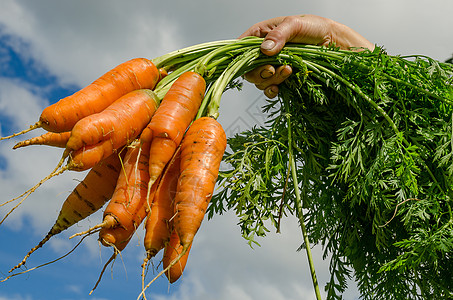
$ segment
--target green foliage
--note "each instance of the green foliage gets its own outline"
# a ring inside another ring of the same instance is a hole
[[[175,51],[154,60],[158,67],[164,66],[171,72],[157,85],[162,94],[183,71],[194,70],[205,76],[209,87],[198,115],[217,116],[222,94],[227,89],[240,87],[237,79],[248,71],[265,64],[290,64],[294,74],[281,85],[279,98],[268,103],[262,110],[269,116],[265,126],[251,129],[229,138],[229,150],[224,159],[225,167],[218,179],[219,188],[210,205],[208,216],[231,209],[237,214],[242,235],[251,246],[258,244],[255,237],[263,237],[273,228],[279,230],[279,219],[289,215],[298,216],[304,238],[300,248],[306,248],[310,262],[309,243],[323,246],[324,257],[330,257],[331,278],[325,287],[329,299],[341,299],[349,277],[356,281],[363,299],[453,299],[453,263],[451,258],[453,249],[453,177],[453,66],[450,61],[443,63],[421,56],[390,56],[379,46],[373,51],[344,51],[334,47],[288,44],[278,55],[271,57],[261,54],[259,48],[262,38],[248,37],[243,39],[212,42]]]
[[[236,135],[233,143],[230,143],[231,153],[226,154],[225,162],[234,166],[234,169],[221,173],[219,182],[222,188],[212,201],[211,212],[221,213],[226,209],[234,209],[239,219],[239,223],[243,236],[251,246],[258,243],[253,237],[258,236],[264,236],[269,231],[266,222],[276,226],[279,218],[280,205],[284,205],[291,212],[293,210],[285,204],[284,189],[286,178],[287,159],[285,155],[285,145],[269,136],[271,131],[256,128],[251,131]]]
[[[329,299],[340,299],[348,278],[353,277],[357,282],[363,299],[445,299],[453,297],[453,262],[451,258],[453,247],[452,183],[453,165],[453,86],[453,66],[420,56],[407,57],[389,56],[378,46],[375,51],[347,52],[332,48],[311,48],[301,51],[302,47],[288,47],[276,58],[277,62],[291,64],[296,71],[282,87],[279,100],[270,100],[264,111],[269,114],[267,126],[246,131],[229,138],[230,151],[225,155],[225,162],[229,167],[219,177],[220,191],[213,197],[210,215],[232,209],[236,212],[243,235],[252,246],[256,236],[264,236],[271,226],[277,228],[280,216],[295,214],[294,186],[288,170],[288,128],[291,128],[291,146],[295,151],[297,182],[301,193],[310,242],[323,245],[325,257],[331,256],[330,269],[332,276],[326,287]],[[289,127],[286,112],[291,114]]]

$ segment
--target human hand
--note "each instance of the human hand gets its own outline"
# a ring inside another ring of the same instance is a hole
[[[374,45],[354,30],[344,25],[329,19],[313,15],[293,15],[295,16],[280,17],[274,18],[257,23],[238,37],[255,36],[265,38],[260,49],[265,54],[271,56],[279,53],[287,42],[299,43],[326,46],[334,44],[342,49],[363,48],[374,49]],[[244,78],[255,85],[258,89],[263,90],[265,95],[270,98],[274,98],[278,93],[278,85],[291,75],[292,71],[291,66],[283,66],[275,67],[270,65],[266,65],[257,68],[245,74]]]

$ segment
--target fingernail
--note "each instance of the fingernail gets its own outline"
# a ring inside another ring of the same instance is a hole
[[[274,75],[270,70],[264,69],[266,70],[264,70],[260,73],[260,77],[263,79],[267,79]]]
[[[280,72],[280,76],[284,77],[288,77],[291,73],[291,69],[287,68],[289,67],[284,67]]]
[[[265,50],[270,50],[274,48],[275,46],[275,42],[271,40],[266,40],[261,44],[261,48]]]
[[[268,98],[275,98],[278,94],[278,87],[276,86],[271,86],[266,89],[265,94]]]

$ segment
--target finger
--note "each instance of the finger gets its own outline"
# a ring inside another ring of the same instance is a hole
[[[292,68],[288,65],[284,65],[280,66],[276,69],[275,74],[267,79],[255,84],[258,89],[262,90],[266,90],[269,86],[278,85],[280,84],[290,76],[292,72]]]
[[[261,49],[264,54],[271,56],[279,53],[284,46],[287,42],[292,40],[293,37],[297,35],[297,33],[301,32],[301,26],[300,16],[289,16],[280,21],[282,22],[268,32],[261,46]]]
[[[248,29],[237,38],[243,38],[249,36],[254,36],[258,37],[263,38],[272,30],[281,23],[284,18],[285,17],[274,17],[276,18],[269,19],[255,24]]]
[[[271,99],[276,97],[278,94],[278,92],[279,90],[277,85],[274,85],[267,87],[264,91],[265,96]]]
[[[260,31],[258,30],[260,29],[255,26],[251,27],[239,36],[238,39],[239,39],[250,36],[262,37]]]
[[[270,78],[274,75],[276,71],[274,67],[271,65],[264,65],[259,67],[258,67],[251,71],[245,74],[244,75],[244,79],[250,82],[255,84],[259,84],[266,80]]]

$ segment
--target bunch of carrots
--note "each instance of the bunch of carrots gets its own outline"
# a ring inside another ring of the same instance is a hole
[[[260,53],[261,38],[247,37],[242,39],[215,41],[184,48],[153,59],[137,58],[123,63],[108,72],[88,86],[44,109],[37,122],[24,131],[0,139],[13,138],[37,128],[44,129],[47,133],[15,144],[15,149],[31,145],[46,145],[63,148],[61,159],[53,171],[34,186],[17,197],[0,204],[0,208],[9,203],[19,202],[0,220],[0,224],[44,182],[66,171],[88,171],[85,179],[76,186],[63,204],[55,223],[48,233],[10,272],[24,266],[31,254],[42,246],[52,237],[67,229],[105,206],[102,219],[99,224],[75,235],[84,237],[97,233],[103,246],[112,247],[114,251],[106,266],[125,248],[141,224],[145,227],[144,245],[146,254],[142,267],[142,291],[138,297],[146,298],[145,291],[155,279],[164,274],[172,284],[183,274],[194,237],[199,229],[213,194],[227,142],[225,133],[218,121],[220,101],[225,90],[238,86],[237,79],[254,68],[266,64],[291,64],[298,87],[333,89],[343,96],[356,94],[373,107],[394,127],[393,122],[379,106],[355,85],[344,80],[337,67],[356,52],[308,45],[289,44],[276,56],[270,57]],[[163,270],[145,286],[144,275],[150,260],[163,250]],[[363,64],[359,66],[366,73],[374,73],[369,66]],[[13,274],[6,279],[23,272]]]
[[[238,77],[257,65],[252,63],[259,57],[260,38],[241,40],[228,40],[197,45],[169,53],[155,59],[137,58],[122,63],[79,91],[45,108],[36,123],[25,130],[0,139],[10,139],[39,128],[46,130],[44,134],[16,143],[14,149],[32,145],[44,145],[62,148],[62,156],[54,170],[34,186],[14,199],[4,202],[0,206],[17,201],[16,205],[0,220],[0,224],[44,182],[66,171],[88,171],[86,177],[77,185],[64,202],[53,226],[41,241],[27,253],[23,259],[11,269],[10,273],[25,265],[30,255],[52,238],[105,206],[102,221],[97,225],[73,236],[86,236],[96,233],[101,244],[114,249],[113,254],[105,265],[96,287],[106,267],[127,245],[142,222],[145,229],[144,246],[146,254],[142,267],[142,292],[139,297],[145,298],[145,291],[153,281],[164,273],[172,284],[182,275],[194,237],[200,227],[214,191],[220,166],[227,144],[225,132],[217,120],[221,95]],[[163,250],[162,270],[146,287],[144,282],[145,272],[150,260]],[[2,281],[33,269],[14,273]]]
[[[145,58],[137,58],[123,63],[105,74],[88,86],[44,109],[38,121],[28,129],[1,139],[8,139],[40,127],[47,131],[42,135],[16,143],[14,149],[32,145],[45,145],[63,148],[62,157],[54,171],[36,185],[18,197],[1,205],[20,199],[19,203],[5,215],[1,223],[35,190],[47,180],[68,170],[77,171],[89,170],[83,181],[78,184],[63,204],[56,221],[48,233],[10,272],[24,265],[31,254],[42,246],[52,237],[91,215],[105,205],[102,222],[86,231],[75,235],[89,235],[97,232],[102,246],[113,247],[114,253],[106,265],[111,261],[125,248],[142,222],[146,230],[144,241],[146,255],[143,265],[144,271],[150,259],[163,249],[163,273],[172,284],[182,275],[194,237],[200,226],[213,193],[221,161],[227,144],[225,132],[214,116],[196,117],[206,92],[206,81],[198,72],[186,71],[178,75],[160,99],[154,88],[168,73],[165,68],[158,68],[152,61]]]

